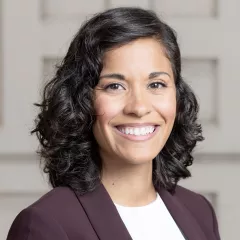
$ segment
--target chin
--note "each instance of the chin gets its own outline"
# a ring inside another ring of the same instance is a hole
[[[129,163],[134,165],[143,164],[151,163],[153,159],[157,156],[158,153],[154,154],[155,155],[147,153],[146,155],[146,150],[145,152],[145,153],[144,153],[140,151],[137,152],[139,153],[131,154],[127,155],[129,156],[124,157],[125,161]]]

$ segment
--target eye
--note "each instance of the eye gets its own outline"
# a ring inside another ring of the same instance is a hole
[[[105,90],[124,90],[125,88],[121,85],[117,83],[113,83],[108,85],[105,87]]]
[[[149,87],[155,89],[157,89],[162,88],[167,86],[165,83],[161,82],[154,82],[150,84],[149,83]]]

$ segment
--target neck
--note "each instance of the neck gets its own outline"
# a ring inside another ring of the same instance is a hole
[[[156,199],[156,192],[152,182],[152,161],[144,164],[123,166],[116,165],[116,161],[114,164],[105,164],[102,169],[101,180],[104,186],[108,192],[113,201],[117,204],[125,206],[143,206],[148,204],[152,202]]]

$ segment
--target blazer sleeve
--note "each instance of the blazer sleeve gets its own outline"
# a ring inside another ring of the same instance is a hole
[[[211,204],[206,198],[202,196],[202,197],[208,205],[211,211],[212,219],[212,221],[213,231],[215,235],[217,240],[221,240],[219,231],[217,218],[214,210]]]
[[[60,240],[69,240],[65,232],[59,223],[50,216],[43,212],[39,209],[33,207],[29,207],[31,208],[24,209],[15,219],[8,233],[7,240],[51,240],[55,239]]]

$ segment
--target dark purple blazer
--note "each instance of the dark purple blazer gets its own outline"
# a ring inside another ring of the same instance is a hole
[[[116,208],[104,186],[102,184],[93,191],[82,196],[77,194],[69,188],[65,187],[58,187],[50,191],[36,202],[21,212],[14,221],[10,229],[7,240],[130,240],[131,237],[120,217]],[[157,189],[160,195],[186,240],[218,240],[220,239],[216,217],[212,207],[204,197],[182,187],[178,186],[174,195],[172,195],[167,191],[161,188]],[[161,232],[161,225],[159,225],[159,232]]]

